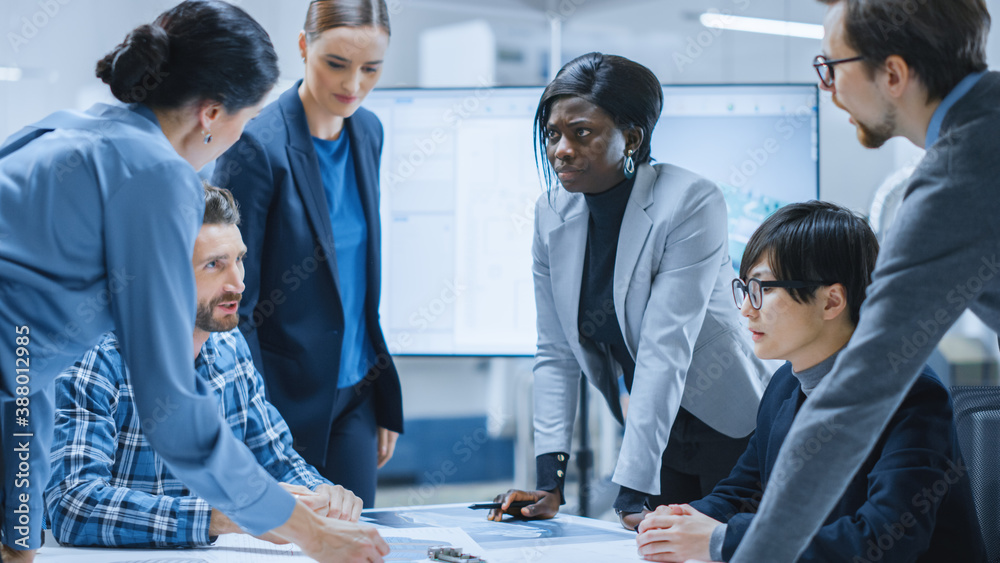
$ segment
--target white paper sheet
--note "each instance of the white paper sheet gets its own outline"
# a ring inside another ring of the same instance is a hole
[[[428,547],[447,546],[461,549],[463,553],[480,557],[486,557],[484,550],[464,531],[460,528],[454,527],[441,527],[407,528],[403,529],[379,527],[379,532],[390,546],[391,551],[388,557],[384,557],[385,561],[407,562],[414,561],[428,561],[426,556]]]
[[[277,563],[285,561],[304,562],[309,560],[296,545],[277,545],[242,534],[227,534],[220,537],[214,546],[194,549],[151,549],[145,550],[113,548],[72,548],[62,547],[50,542],[39,551],[36,561],[40,563]],[[392,550],[384,561],[405,562],[425,562],[428,546],[449,546],[459,548],[465,553],[482,557],[486,554],[461,528],[415,528],[399,529],[380,527],[379,531]]]

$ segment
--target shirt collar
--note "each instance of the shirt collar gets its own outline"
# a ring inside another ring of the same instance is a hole
[[[199,363],[202,363],[208,366],[212,366],[215,362],[218,356],[217,348],[218,344],[216,341],[216,336],[218,333],[213,332],[202,346],[198,358]]]
[[[983,71],[970,74],[963,79],[943,100],[935,111],[929,124],[925,140],[925,149],[929,149],[938,139],[940,134],[940,130],[946,115],[953,105],[968,93],[987,72]]]

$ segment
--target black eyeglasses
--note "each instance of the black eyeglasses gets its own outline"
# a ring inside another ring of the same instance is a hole
[[[814,58],[813,66],[816,70],[823,85],[829,88],[833,87],[835,78],[834,70],[834,66],[838,64],[863,60],[864,56],[833,60],[827,60],[824,55],[819,55]]]
[[[737,308],[742,309],[744,302],[749,298],[751,306],[756,310],[760,310],[762,303],[762,292],[763,288],[774,288],[797,289],[830,285],[830,283],[819,281],[762,281],[757,278],[751,278],[745,285],[741,279],[737,278],[732,281],[733,295]]]

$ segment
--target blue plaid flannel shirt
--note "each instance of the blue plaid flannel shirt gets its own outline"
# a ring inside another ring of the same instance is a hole
[[[144,438],[127,374],[114,333],[105,334],[101,342],[56,379],[56,420],[51,458],[52,474],[44,495],[51,529],[59,543],[92,546],[191,546],[208,544],[211,507],[177,480]],[[266,399],[262,379],[255,369],[247,343],[237,328],[229,332],[212,333],[195,362],[199,385],[208,385],[219,401],[220,410],[237,437],[244,442],[267,472],[279,481],[314,488],[321,484],[331,484],[293,450],[290,430],[276,409]],[[143,413],[149,426],[171,415],[170,402],[162,402],[151,412]]]

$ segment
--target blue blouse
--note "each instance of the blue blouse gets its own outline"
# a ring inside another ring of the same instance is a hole
[[[325,140],[313,137],[332,227],[341,300],[344,314],[344,328],[338,376],[338,388],[351,387],[361,381],[374,363],[375,353],[369,337],[365,313],[368,228],[361,202],[354,164],[351,151],[349,134],[344,130],[337,140]]]
[[[17,468],[22,460],[30,465],[30,479],[18,480],[9,471],[2,487],[0,514],[4,543],[22,549],[38,548],[43,517],[42,491],[47,481],[53,420],[53,379],[114,327],[120,336],[123,358],[138,376],[133,383],[137,411],[152,422],[145,429],[147,439],[171,469],[190,489],[255,535],[285,523],[296,503],[261,466],[220,417],[217,401],[198,379],[191,363],[196,291],[191,260],[204,209],[204,190],[195,170],[174,151],[154,115],[147,107],[97,104],[86,112],[59,112],[14,134],[0,148],[0,334],[0,405],[4,468]],[[13,517],[23,494],[31,520],[23,529]],[[31,452],[16,452],[23,443]]]

